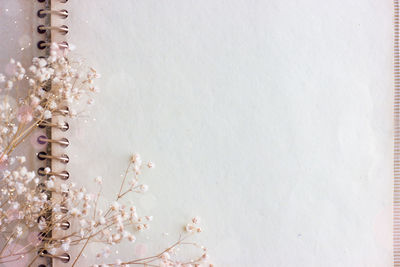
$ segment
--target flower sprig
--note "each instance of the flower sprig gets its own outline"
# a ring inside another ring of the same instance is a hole
[[[52,43],[49,58],[33,58],[31,65],[25,69],[20,62],[11,59],[8,66],[8,75],[0,74],[0,237],[0,265],[25,260],[27,254],[41,250],[27,265],[31,266],[38,256],[53,258],[76,247],[78,255],[71,259],[73,266],[79,266],[79,260],[90,243],[102,243],[105,247],[94,256],[99,265],[93,266],[127,266],[132,265],[155,266],[211,266],[206,248],[190,241],[190,237],[201,232],[198,217],[192,218],[191,222],[184,227],[184,231],[175,243],[155,255],[123,261],[119,260],[113,263],[107,263],[107,258],[111,252],[110,246],[116,246],[125,242],[135,242],[140,232],[149,230],[153,215],[139,215],[136,205],[125,203],[130,194],[143,194],[148,190],[148,186],[140,181],[144,168],[152,169],[156,165],[152,162],[143,163],[139,154],[134,154],[130,159],[117,194],[113,202],[101,205],[100,200],[102,196],[102,177],[96,177],[93,182],[97,184],[99,190],[93,194],[85,188],[67,180],[59,182],[49,167],[43,168],[44,176],[40,177],[24,165],[29,154],[15,155],[16,148],[35,132],[40,125],[55,125],[62,127],[62,123],[50,121],[55,116],[67,108],[65,115],[75,119],[81,115],[87,106],[94,103],[93,94],[99,91],[94,81],[100,76],[94,68],[85,68],[80,60],[75,60],[68,55],[68,49],[63,49]],[[184,260],[180,259],[179,247],[192,245],[200,250],[199,257]],[[74,226],[68,232],[63,231],[71,220]],[[49,196],[57,196],[56,200]],[[61,234],[51,235],[55,232]]]
[[[3,74],[0,74],[0,90],[1,94],[0,103],[0,162],[6,162],[14,149],[45,120],[51,119],[56,114],[67,104],[70,111],[66,115],[70,117],[75,117],[79,114],[74,107],[84,99],[88,105],[94,103],[93,94],[99,91],[93,82],[101,76],[92,68],[85,72],[81,71],[82,63],[79,61],[67,58],[67,50],[60,49],[57,44],[52,44],[49,58],[33,58],[32,65],[28,67],[28,73],[21,63],[11,59],[9,64],[12,71],[11,75],[7,77]],[[25,84],[26,88],[22,89]]]

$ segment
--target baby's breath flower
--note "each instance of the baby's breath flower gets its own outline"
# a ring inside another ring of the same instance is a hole
[[[23,230],[21,226],[17,226],[15,230],[16,232],[16,236],[19,237],[23,234]]]
[[[192,222],[195,224],[198,224],[200,220],[201,219],[197,216],[192,218]]]
[[[142,193],[147,192],[149,187],[147,186],[149,185],[143,184],[141,185],[140,185],[137,191],[138,192]]]
[[[161,256],[162,259],[165,260],[169,260],[171,257],[169,253],[168,252],[164,252]]]
[[[111,206],[111,209],[115,211],[118,210],[119,210],[120,206],[120,204],[116,201],[114,201]]]
[[[50,119],[52,116],[52,114],[50,110],[45,110],[43,113],[44,120],[45,119]]]
[[[101,176],[97,176],[95,179],[95,182],[98,184],[102,184],[103,179],[102,178]]]
[[[74,244],[80,246],[87,241],[115,246],[124,240],[135,242],[136,238],[129,230],[143,231],[149,228],[154,216],[139,216],[133,202],[128,205],[121,199],[133,192],[142,193],[148,191],[148,185],[142,184],[140,178],[141,171],[144,167],[155,168],[153,161],[143,165],[139,154],[131,155],[128,172],[123,179],[120,191],[115,202],[103,204],[100,189],[98,193],[89,192],[83,187],[79,187],[74,183],[67,181],[56,182],[57,177],[53,176],[50,167],[44,167],[44,177],[39,178],[34,171],[29,170],[23,165],[26,161],[26,156],[13,156],[14,146],[27,138],[20,133],[31,133],[30,129],[34,129],[43,124],[43,120],[52,119],[51,123],[65,131],[69,125],[56,116],[67,106],[69,111],[64,115],[73,118],[82,115],[78,102],[86,106],[94,104],[93,93],[100,91],[93,82],[101,76],[93,67],[87,72],[81,72],[81,62],[67,57],[67,50],[62,50],[55,42],[50,45],[50,55],[46,58],[33,58],[30,66],[25,67],[20,63],[11,58],[7,77],[0,73],[0,82],[3,89],[0,104],[0,167],[2,171],[0,191],[0,238],[6,239],[13,233],[8,244],[20,243],[25,231],[38,231],[34,235],[38,240],[28,241],[33,245],[41,244],[50,255],[58,255],[64,251],[69,251]],[[156,266],[184,266],[174,258],[181,243],[181,239],[172,247],[150,258],[149,264]],[[201,232],[196,216],[186,227],[187,231],[193,233]],[[73,234],[62,231],[65,227],[65,220],[78,225],[79,229],[73,230]],[[98,258],[108,258],[112,248],[103,246],[102,252],[96,254]],[[187,261],[196,264],[208,260],[208,255],[204,250],[198,259]],[[14,88],[19,89],[26,87],[28,93],[24,96],[20,96],[21,90],[14,90],[18,96],[18,100],[13,99],[14,92],[7,92]],[[130,265],[119,260],[109,266],[129,266]],[[103,179],[99,176],[93,180],[98,184],[102,184]],[[53,231],[57,231],[57,235],[45,235]],[[4,262],[8,262],[7,255],[2,255]],[[53,199],[48,198],[54,195],[60,196]],[[52,89],[47,87],[51,83]],[[98,266],[108,266],[103,264]]]
[[[74,217],[78,216],[80,213],[80,212],[77,208],[73,207],[70,212],[70,214]]]
[[[186,231],[190,233],[193,232],[194,228],[194,226],[189,224],[187,224],[185,228]]]
[[[25,163],[26,159],[26,157],[24,156],[18,156],[16,157],[19,163],[21,164]]]
[[[5,89],[9,90],[12,89],[13,85],[13,82],[10,80],[9,79],[6,83],[6,85]]]
[[[128,236],[128,240],[131,242],[135,242],[136,241],[136,237],[134,235],[130,234]]]
[[[99,220],[99,224],[104,225],[106,223],[106,219],[104,217],[100,217]]]
[[[141,158],[139,154],[135,154],[131,156],[131,162],[134,163],[141,162]]]
[[[70,241],[68,238],[68,240],[63,242],[61,246],[61,248],[65,251],[69,251],[70,247]]]
[[[147,166],[149,167],[147,168],[154,168],[155,166],[156,165],[152,162],[148,162]]]

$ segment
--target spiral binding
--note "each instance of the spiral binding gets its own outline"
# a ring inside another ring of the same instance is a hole
[[[57,30],[62,34],[67,34],[69,29],[68,30],[68,26],[64,25],[60,26],[50,26],[40,25],[37,27],[37,31],[42,34],[45,33],[46,33],[47,30]]]
[[[51,15],[54,14],[59,16],[64,19],[68,17],[68,11],[64,9],[63,10],[59,10],[43,9],[39,9],[37,13],[38,17],[43,18],[47,15]]]
[[[50,122],[52,121],[45,121],[47,120],[43,121],[38,125],[39,128],[54,127],[55,127],[61,130],[61,131],[65,131],[69,130],[69,124],[67,122],[57,123],[58,124]]]
[[[46,22],[50,25],[45,25],[42,24],[37,27],[38,34],[43,34],[48,33],[46,37],[51,37],[51,30],[55,30],[64,35],[68,33],[69,29],[67,25],[54,26],[49,24],[51,24],[49,19],[52,15],[56,15],[62,19],[68,18],[68,12],[66,9],[56,10],[51,9],[51,5],[50,4],[51,0],[38,0],[40,2],[46,2],[46,8],[38,10],[37,15],[40,18],[47,18]],[[51,47],[51,38],[46,38],[46,40],[39,41],[37,44],[37,47],[42,50]],[[64,48],[68,48],[69,44],[65,41],[58,43],[59,47]],[[61,3],[65,3],[69,0],[57,0]]]
[[[66,165],[69,161],[69,158],[67,154],[55,155],[52,154],[52,146],[57,145],[63,148],[69,147],[70,141],[66,138],[56,139],[52,138],[52,128],[56,128],[63,132],[68,131],[69,129],[69,125],[66,121],[54,122],[51,119],[43,121],[37,125],[40,128],[46,128],[46,134],[40,135],[36,141],[39,145],[47,145],[46,150],[38,153],[37,156],[39,160],[46,162],[46,167],[42,167],[37,170],[38,175],[47,179],[56,179],[67,180],[70,176],[69,172],[65,170],[58,172],[51,170],[51,162],[56,160]],[[50,48],[52,41],[52,34],[56,34],[66,35],[69,31],[68,25],[51,25],[51,17],[54,16],[64,20],[68,18],[68,11],[64,9],[57,10],[51,9],[51,1],[56,1],[60,3],[65,3],[69,0],[38,0],[39,3],[44,3],[44,7],[37,11],[37,15],[40,19],[44,19],[44,22],[37,26],[37,32],[45,38],[37,43],[37,48],[46,52],[46,56],[49,56],[50,52]],[[53,261],[56,260],[67,264],[70,260],[70,256],[67,252],[60,255],[52,255],[43,248],[38,250],[38,255],[46,259],[46,265],[42,264],[38,265],[38,267],[46,267],[53,266]],[[63,107],[53,113],[55,115],[62,116],[66,116],[70,113],[68,107]],[[59,225],[60,229],[67,230],[71,227],[70,222],[66,221],[62,221]],[[46,189],[45,183],[42,183],[38,186],[47,194],[50,200],[52,194],[51,190]],[[53,233],[49,232],[50,233],[40,233],[39,237],[42,241],[46,238],[51,238]],[[64,41],[57,44],[62,48],[69,48],[68,42]],[[61,213],[67,213],[68,209],[64,206],[61,206]],[[46,88],[43,88],[47,91],[51,91],[51,84],[48,84]],[[51,212],[43,218],[52,218]]]
[[[37,154],[38,159],[41,160],[51,159],[60,161],[61,163],[65,163],[65,164],[69,162],[69,158],[67,154],[63,154],[59,156],[55,156],[51,154],[45,153],[47,152],[42,151]]]
[[[43,167],[42,167],[38,169],[37,173],[41,176],[53,176],[60,177],[60,179],[65,180],[69,179],[70,174],[68,173],[70,172],[63,170],[65,171],[57,172],[52,172],[51,169],[47,169]]]
[[[48,251],[44,249],[40,249],[38,252],[39,256],[42,257],[46,257],[50,259],[57,259],[64,263],[68,263],[70,260],[70,255],[68,253],[64,253],[60,255],[51,255]],[[40,264],[39,267],[41,266]]]
[[[44,135],[40,135],[37,139],[37,142],[42,145],[50,143],[55,143],[61,145],[59,146],[67,147],[69,144],[69,140],[66,138],[62,138],[58,140],[46,138],[48,137]]]

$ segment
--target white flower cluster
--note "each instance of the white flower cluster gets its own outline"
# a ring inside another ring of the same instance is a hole
[[[43,206],[46,200],[45,196],[41,194],[38,198],[38,193],[36,188],[39,182],[39,180],[33,171],[27,171],[26,167],[20,165],[16,170],[12,171],[7,170],[3,171],[3,178],[0,183],[1,187],[1,199],[3,204],[2,210],[4,210],[4,207],[9,207],[8,212],[12,209],[19,208],[20,206],[17,202],[28,203],[30,209],[37,213]],[[7,216],[0,219],[8,220]],[[28,214],[25,213],[23,217]]]
[[[199,222],[199,217],[196,217],[192,218],[191,222],[187,224],[185,228],[186,232],[192,233],[195,232],[199,233],[202,232],[202,229],[198,226]]]
[[[49,123],[63,127],[64,123],[53,119],[56,115],[61,113],[65,116],[75,117],[82,112],[76,112],[77,106],[94,104],[92,94],[99,91],[93,81],[101,76],[92,67],[86,72],[81,71],[82,64],[69,58],[66,50],[62,50],[56,44],[52,44],[49,58],[33,58],[32,65],[25,69],[22,64],[12,59],[9,63],[7,76],[0,73],[0,238],[7,241],[0,246],[0,251],[8,251],[16,244],[24,243],[24,249],[0,256],[0,264],[17,261],[38,247],[47,253],[40,256],[52,257],[67,252],[75,245],[82,250],[74,260],[74,266],[88,244],[92,242],[103,243],[104,247],[96,256],[99,261],[104,261],[112,252],[112,247],[124,241],[135,242],[136,236],[150,227],[149,223],[153,220],[153,216],[139,216],[135,206],[126,204],[122,199],[130,193],[145,193],[149,189],[148,185],[141,183],[139,177],[145,168],[155,168],[154,162],[143,163],[139,154],[134,154],[130,159],[128,167],[115,201],[104,206],[100,200],[103,178],[99,176],[93,180],[100,188],[98,193],[89,193],[86,189],[68,181],[60,182],[49,167],[43,168],[42,179],[25,167],[26,158],[22,156],[13,156],[15,150],[39,125]],[[124,262],[120,260],[108,266],[128,266],[129,264],[155,266],[179,266],[183,267],[202,266],[210,266],[205,248],[199,246],[203,252],[198,259],[184,261],[175,260],[179,245],[191,244],[181,238],[172,246],[155,256]],[[186,227],[186,236],[201,232],[196,216]],[[71,224],[75,226],[64,232]],[[57,235],[51,235],[52,231],[57,231]]]
[[[54,230],[60,230],[59,233],[62,233],[63,221],[69,221],[80,227],[68,233],[65,237],[61,236],[56,240],[53,237],[52,241],[43,245],[48,253],[56,255],[64,251],[68,251],[70,247],[94,240],[112,246],[125,240],[131,242],[135,242],[137,233],[149,229],[149,222],[153,221],[153,216],[139,216],[136,207],[132,205],[128,206],[121,203],[123,197],[130,193],[143,193],[147,190],[147,186],[139,183],[139,176],[141,169],[146,165],[142,165],[139,154],[132,157],[123,180],[119,194],[116,200],[103,209],[100,207],[99,200],[100,193],[96,194],[90,193],[83,187],[77,187],[75,183],[67,182],[61,183],[56,186],[53,182],[49,187],[49,181],[52,181],[51,176],[47,183],[47,189],[51,189],[53,194],[61,196],[57,202],[51,202],[54,223],[50,224],[43,220],[39,220],[39,227],[42,232],[48,232]],[[106,258],[109,254],[106,250],[101,252],[97,253],[97,258]],[[98,184],[101,188],[103,179],[99,176],[94,179],[94,183]],[[124,183],[131,175],[133,178],[131,183]],[[45,168],[44,172],[50,173],[50,169]]]
[[[39,179],[33,171],[28,171],[26,167],[22,165],[25,161],[25,157],[22,156],[18,157],[9,157],[10,164],[8,165],[9,169],[3,170],[1,174],[0,187],[0,201],[1,205],[0,210],[0,232],[4,235],[8,237],[8,246],[17,240],[23,233],[32,232],[36,232],[40,230],[41,220],[45,215],[50,205],[47,194],[41,188]],[[30,246],[35,246],[38,244],[33,240]],[[13,165],[18,165],[11,172]]]
[[[2,153],[1,159],[10,154],[17,144],[34,128],[43,120],[49,119],[67,105],[69,112],[63,115],[73,117],[80,113],[74,109],[84,100],[89,105],[94,102],[92,94],[99,90],[94,84],[94,79],[101,77],[92,67],[86,72],[81,72],[82,64],[78,61],[71,60],[67,56],[68,50],[59,48],[57,44],[52,44],[49,58],[33,58],[32,65],[25,70],[21,63],[11,59],[9,63],[9,68],[11,73],[7,76],[0,74],[0,115],[1,119],[0,124],[0,153]],[[20,95],[22,89],[26,94],[25,98]]]

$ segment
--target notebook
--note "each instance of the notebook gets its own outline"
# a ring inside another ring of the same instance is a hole
[[[96,82],[100,92],[94,96],[95,103],[74,119],[67,118],[62,110],[52,120],[55,127],[39,128],[52,140],[68,139],[69,146],[58,143],[39,148],[26,140],[21,149],[32,156],[26,158],[31,170],[48,167],[55,173],[68,173],[68,180],[95,193],[100,189],[95,177],[102,176],[100,205],[106,206],[115,199],[132,155],[139,154],[144,164],[150,163],[156,167],[143,169],[140,181],[149,186],[146,193],[129,195],[124,203],[133,203],[142,216],[154,216],[147,229],[135,234],[136,242],[111,245],[93,242],[82,251],[85,241],[64,251],[58,250],[55,257],[35,257],[42,252],[33,252],[20,261],[0,263],[5,266],[91,266],[95,264],[124,262],[157,254],[178,240],[187,222],[198,215],[203,233],[192,237],[190,241],[206,246],[212,266],[325,266],[400,266],[398,223],[398,110],[398,1],[359,0],[297,1],[262,0],[200,1],[187,0],[157,1],[105,1],[40,1],[2,0],[0,4],[1,40],[0,73],[5,72],[10,57],[28,65],[35,56],[49,56],[47,46],[54,42],[76,48],[70,53],[102,75]],[[78,219],[65,221],[65,230],[53,231],[54,237],[78,231],[81,227]],[[189,258],[198,252],[183,247],[176,257]],[[57,158],[38,160],[40,151]],[[55,11],[44,16],[37,17],[40,9]],[[38,32],[38,25],[60,28],[45,29],[43,34]],[[65,117],[69,130],[58,127]],[[56,183],[62,183],[65,176],[57,176]],[[40,40],[45,49],[37,47]]]

